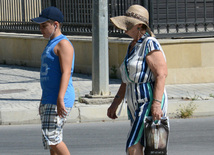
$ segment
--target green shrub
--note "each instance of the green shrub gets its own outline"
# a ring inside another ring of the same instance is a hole
[[[196,104],[195,106],[192,102],[187,105],[185,105],[181,106],[180,104],[180,109],[179,107],[177,117],[182,118],[190,118],[193,114],[194,112],[197,108]]]

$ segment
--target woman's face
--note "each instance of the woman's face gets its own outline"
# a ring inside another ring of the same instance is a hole
[[[134,26],[129,30],[125,31],[125,35],[126,34],[132,38],[135,39],[137,39],[139,35],[139,30],[138,29],[140,26],[140,24]]]

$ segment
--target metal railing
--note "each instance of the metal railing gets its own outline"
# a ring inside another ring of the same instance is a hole
[[[41,11],[41,0],[8,0],[1,0],[0,3],[0,31],[13,32],[24,32],[29,33],[27,32],[32,32],[35,30],[39,31],[39,27],[35,25],[30,22],[30,19],[38,15]]]
[[[214,36],[214,0],[109,0],[108,3],[109,18],[113,16],[123,15],[130,5],[135,4],[140,4],[144,6],[149,10],[150,14],[150,26],[155,34],[159,38],[166,38],[189,37],[205,37]],[[40,0],[0,0],[0,32],[7,32],[40,33],[38,25],[31,22],[30,19],[34,17],[38,16],[41,10],[49,6],[56,6],[63,12],[64,16],[64,21],[63,25],[62,30],[64,34],[75,35],[92,35],[92,0]],[[123,32],[117,29],[109,22],[109,36],[113,36],[126,37]]]
[[[214,1],[212,0],[161,0],[161,4],[159,0],[152,0],[154,1],[150,1],[151,6],[150,8],[150,12],[153,16],[152,22],[153,29],[155,34],[160,37],[205,37],[214,36]]]

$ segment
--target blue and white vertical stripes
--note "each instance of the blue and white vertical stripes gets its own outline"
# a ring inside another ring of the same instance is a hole
[[[166,60],[164,52],[159,43],[155,38],[151,37],[146,33],[141,39],[139,39],[132,51],[129,54],[129,47],[126,56],[120,68],[122,79],[125,84],[126,82],[126,98],[128,106],[128,115],[131,122],[131,128],[128,137],[127,141],[126,150],[131,146],[136,144],[140,141],[143,146],[144,144],[143,138],[144,120],[145,116],[151,115],[151,110],[150,110],[153,99],[153,91],[155,82],[155,78],[151,70],[146,62],[146,57],[149,52],[158,50],[162,52],[165,59]],[[166,115],[167,109],[167,95],[165,89],[162,100],[162,110],[165,116]]]

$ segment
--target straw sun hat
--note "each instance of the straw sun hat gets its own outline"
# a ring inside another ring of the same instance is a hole
[[[110,19],[112,22],[116,27],[125,31],[129,30],[133,27],[138,24],[143,24],[147,27],[147,31],[151,36],[155,36],[154,35],[151,30],[149,26],[149,14],[147,10],[147,9],[142,6],[138,5],[133,5],[129,7],[124,16],[118,16],[110,18]]]

